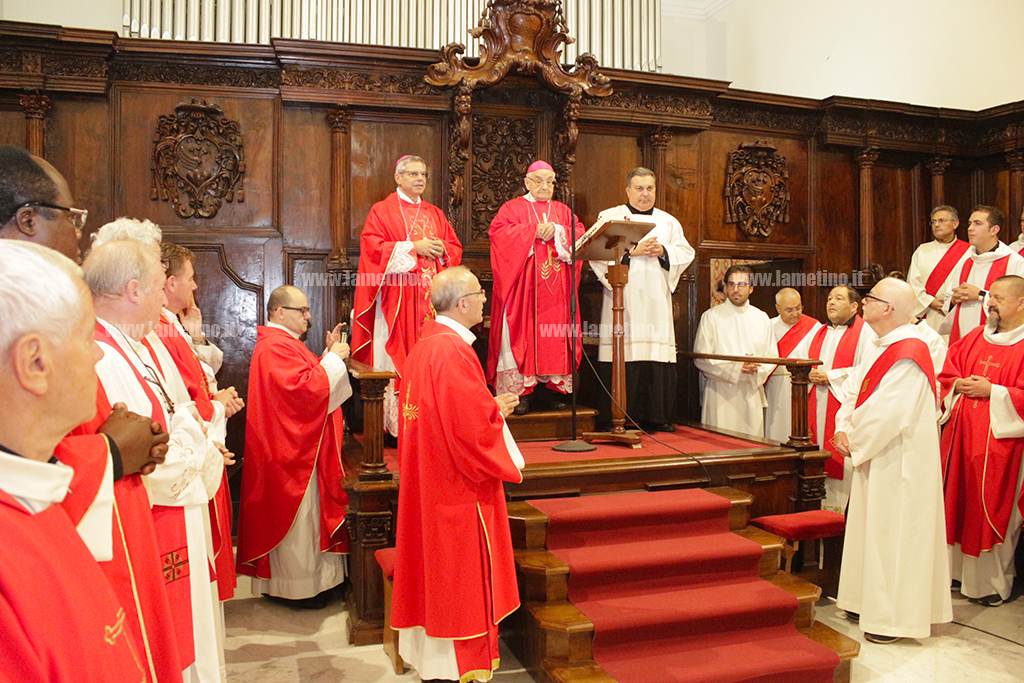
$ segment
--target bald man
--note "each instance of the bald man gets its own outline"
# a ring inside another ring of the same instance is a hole
[[[878,336],[842,387],[846,397],[837,415],[835,440],[838,451],[852,461],[852,481],[837,605],[858,621],[867,641],[888,644],[902,638],[927,638],[932,624],[949,622],[952,618],[942,505],[938,431],[935,426],[936,411],[934,367],[929,350],[914,322],[916,301],[913,290],[908,283],[888,277],[880,281],[863,300],[863,318]]]
[[[250,367],[245,459],[243,469],[237,557],[238,573],[253,577],[252,592],[275,598],[295,608],[319,609],[328,605],[330,589],[343,582],[347,569],[348,536],[343,523],[347,495],[341,487],[343,475],[341,453],[343,425],[340,407],[352,394],[345,362],[350,348],[340,340],[340,324],[327,335],[325,352],[319,357],[304,345],[311,317],[307,296],[298,288],[286,285],[273,290],[267,305],[268,324],[257,329],[257,342]]]
[[[777,348],[778,357],[787,358],[806,358],[806,351],[802,355],[797,353],[797,349],[814,334],[820,325],[815,319],[804,314],[801,295],[795,288],[782,288],[776,294],[776,309],[779,315],[770,320],[771,329]],[[771,375],[765,385],[767,404],[765,423],[765,437],[782,442],[788,441],[791,431],[791,420],[792,390],[791,377],[786,367],[778,366]]]
[[[1003,276],[992,283],[987,304],[989,323],[974,329],[950,349],[940,378],[945,425],[941,444],[944,475],[947,542],[950,548],[953,579],[961,580],[961,594],[979,604],[996,607],[1009,597],[1015,573],[1014,556],[1021,529],[1021,457],[1024,452],[1024,418],[1021,407],[1024,403],[1024,279],[1018,276]]]

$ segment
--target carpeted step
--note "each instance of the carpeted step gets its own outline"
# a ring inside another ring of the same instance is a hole
[[[642,680],[646,683],[795,683],[833,683],[833,673],[840,662],[839,657],[831,650],[796,632],[791,624],[729,633],[729,638],[722,638],[720,633],[667,640],[661,639],[603,648],[598,661],[608,676],[617,681]]]
[[[808,628],[814,624],[816,605],[821,595],[821,588],[799,577],[783,572],[779,572],[767,581],[777,587],[785,590],[798,599],[799,606],[793,618],[794,625],[797,629]]]
[[[739,536],[758,545],[762,548],[763,554],[759,564],[759,573],[762,578],[769,579],[779,572],[781,565],[782,554],[785,542],[779,536],[755,527],[746,527],[748,528],[732,532]]]

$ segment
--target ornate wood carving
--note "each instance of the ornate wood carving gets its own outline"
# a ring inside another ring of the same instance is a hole
[[[442,61],[429,66],[425,80],[435,86],[453,86],[465,81],[471,88],[495,85],[514,69],[521,74],[537,74],[548,87],[557,92],[578,96],[584,92],[598,97],[611,94],[610,78],[599,72],[598,60],[588,52],[579,56],[573,69],[565,71],[561,63],[561,46],[575,42],[569,35],[558,0],[489,0],[477,27],[468,32],[483,42],[480,58],[469,63],[461,56],[465,51],[464,44],[450,43],[441,50]]]
[[[715,123],[720,123],[778,130],[787,130],[811,133],[815,131],[818,124],[817,116],[813,114],[790,113],[777,111],[733,106],[717,103],[712,106],[712,116]]]
[[[874,239],[874,214],[872,169],[879,157],[879,151],[875,148],[864,148],[854,156],[860,168],[860,190],[859,194],[860,220],[860,266],[864,269],[870,269],[873,257],[872,246]]]
[[[663,127],[658,127],[646,136],[650,146],[650,155],[649,168],[654,172],[657,183],[663,187],[668,188],[668,179],[666,175],[666,158],[668,148],[674,136],[671,131]],[[656,193],[656,206],[664,209],[667,192]]]
[[[177,106],[174,115],[164,115],[160,117],[154,138],[154,149],[151,163],[152,177],[151,200],[171,201],[176,213],[183,218],[211,218],[217,215],[223,201],[244,201],[242,182],[245,170],[242,136],[237,122],[224,118],[222,109],[215,104],[208,104],[203,100],[193,100],[191,104],[182,103]]]
[[[789,223],[789,204],[788,171],[785,158],[778,154],[776,149],[761,140],[751,144],[741,145],[739,149],[730,153],[726,171],[725,195],[726,203],[726,213],[725,222],[737,224],[744,233],[751,236],[770,237],[776,223]]]
[[[23,63],[22,53],[18,51],[6,51],[0,51],[0,71],[11,72],[18,72],[22,71]]]
[[[932,183],[932,191],[931,198],[933,207],[941,205],[945,203],[944,196],[944,174],[951,162],[950,157],[944,156],[937,156],[924,163],[925,168],[930,172]]]
[[[81,56],[75,56],[48,54],[42,59],[42,69],[47,75],[62,76],[74,76],[94,78],[107,78],[108,66],[106,60],[102,58],[85,58]]]
[[[278,88],[282,81],[281,72],[277,70],[187,65],[168,63],[140,63],[114,62],[110,68],[110,80],[115,81],[146,82],[176,84],[193,84],[247,88]]]
[[[558,148],[558,152],[554,166],[559,183],[556,187],[556,198],[568,204],[573,190],[572,176],[576,158],[576,151],[578,139],[578,123],[580,112],[580,98],[572,96],[565,103],[563,119],[563,129],[556,134],[556,141]]]
[[[487,238],[490,223],[503,203],[524,192],[522,180],[536,152],[537,125],[534,119],[529,117],[507,117],[475,116],[473,120],[473,146],[472,187],[473,191],[472,238]]]
[[[710,117],[712,113],[712,107],[709,98],[670,95],[636,91],[618,91],[606,97],[600,98],[587,98],[585,104],[595,106],[694,117]]]
[[[352,90],[391,93],[437,95],[437,91],[424,83],[422,79],[412,75],[392,74],[372,74],[330,69],[285,69],[281,75],[281,85],[319,89]]]
[[[454,121],[449,158],[449,169],[451,180],[449,195],[450,204],[452,209],[462,206],[464,198],[464,175],[469,156],[469,152],[472,136],[472,88],[466,84],[461,84],[453,100]],[[453,210],[449,213],[454,219],[458,214]]]
[[[350,129],[353,113],[343,107],[328,112],[326,117],[331,129],[331,209],[330,222],[332,242],[332,249],[328,259],[328,270],[354,271],[347,254],[350,223],[349,209],[351,202],[350,175],[350,156],[351,146]]]
[[[930,172],[932,176],[942,176],[948,168],[951,162],[951,158],[947,156],[937,156],[924,163],[925,168]]]
[[[44,94],[34,93],[28,93],[20,96],[20,103],[25,111],[26,123],[26,147],[29,152],[43,158],[45,146],[45,117],[51,106],[50,98]]]
[[[1015,150],[1005,154],[1006,161],[1011,170],[1009,186],[1009,200],[1007,221],[1009,225],[1014,225],[1024,210],[1024,150]],[[1010,241],[1008,236],[1005,241]]]

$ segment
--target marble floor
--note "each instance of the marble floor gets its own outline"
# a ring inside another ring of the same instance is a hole
[[[323,611],[297,611],[251,595],[248,578],[240,577],[236,598],[224,605],[227,629],[226,654],[229,683],[333,683],[344,681],[363,683],[420,683],[419,675],[407,669],[405,675],[395,675],[380,646],[349,647],[344,606],[339,593]],[[907,640],[888,645],[868,644],[856,624],[847,621],[843,612],[827,599],[819,603],[817,619],[863,643],[860,655],[852,664],[853,683],[995,683],[1024,681],[1024,599],[1017,590],[1010,602],[994,609],[973,605],[954,592],[954,623],[934,627],[931,639]],[[532,679],[503,645],[500,670],[495,674],[495,683],[531,683]]]

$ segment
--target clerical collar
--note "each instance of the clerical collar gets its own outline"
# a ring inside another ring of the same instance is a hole
[[[469,344],[472,345],[476,339],[475,335],[464,325],[450,317],[443,314],[439,314],[436,319],[437,323],[444,325],[457,332],[461,338]]]
[[[841,326],[846,327],[851,327],[856,318],[858,314],[854,314],[853,316],[843,323],[836,325],[829,321],[828,325],[831,327],[836,328]]]
[[[300,341],[301,335],[297,334],[293,331],[286,327],[277,323],[268,321],[266,326],[270,328],[274,328],[282,330],[286,332],[296,339]]]
[[[422,197],[418,197],[414,200],[410,198],[400,189],[396,188],[396,192],[400,199],[408,203],[414,204],[418,204],[422,201]]]
[[[649,215],[653,214],[654,207],[648,210],[644,211],[637,209],[627,202],[626,206],[632,214]]]
[[[74,473],[73,469],[60,463],[53,464],[35,461],[13,454],[6,448],[0,454],[0,469],[3,473],[0,483],[0,488],[15,499],[33,514],[38,514],[54,504],[63,501],[68,492]]]

